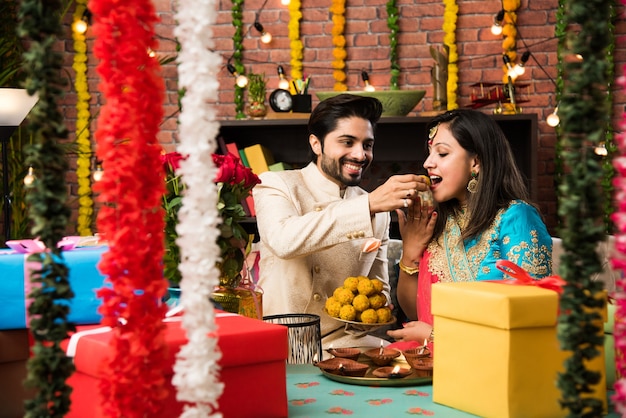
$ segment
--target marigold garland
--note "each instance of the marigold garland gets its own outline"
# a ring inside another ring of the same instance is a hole
[[[18,35],[23,38],[28,47],[23,56],[22,70],[26,76],[25,87],[30,95],[38,94],[38,102],[29,114],[27,127],[32,136],[34,145],[27,149],[26,163],[36,169],[37,177],[25,199],[29,206],[29,218],[33,226],[31,230],[32,236],[38,236],[49,250],[30,255],[27,260],[41,263],[40,269],[31,273],[32,290],[28,296],[29,328],[34,339],[33,355],[27,362],[28,375],[25,384],[35,389],[34,398],[26,401],[26,417],[62,417],[69,411],[71,387],[65,382],[74,371],[74,365],[59,345],[75,327],[67,321],[70,301],[74,297],[68,278],[69,272],[57,243],[61,240],[70,216],[70,210],[67,204],[66,174],[69,169],[64,149],[59,141],[69,137],[58,104],[63,96],[65,80],[61,76],[63,57],[55,47],[55,40],[63,31],[58,17],[61,9],[61,2],[53,0],[23,0],[18,12]]]
[[[503,28],[502,34],[503,38],[502,45],[503,53],[509,56],[511,63],[515,63],[517,55],[516,49],[517,27],[516,29],[517,21],[517,16],[516,12],[520,6],[520,0],[503,0],[502,2],[505,12],[502,24]],[[503,83],[508,84],[508,67],[504,64],[503,69],[504,73],[503,78]]]
[[[168,396],[164,372],[168,358],[164,338],[163,317],[167,306],[160,302],[167,290],[167,281],[163,278],[162,263],[164,248],[164,215],[160,200],[165,190],[163,169],[159,157],[161,149],[156,136],[163,117],[164,86],[158,61],[147,54],[148,49],[157,50],[154,29],[157,18],[152,0],[119,1],[115,0],[91,0],[89,5],[94,17],[93,32],[95,37],[94,54],[99,63],[97,69],[101,77],[100,89],[107,100],[101,109],[96,136],[98,157],[103,162],[104,176],[94,187],[100,192],[99,199],[104,203],[98,213],[97,221],[98,229],[110,245],[102,257],[99,268],[112,286],[100,289],[102,324],[113,327],[109,356],[102,366],[103,377],[100,384],[104,416],[144,417],[157,415]]]
[[[288,7],[289,13],[288,35],[290,42],[290,58],[291,56],[290,63],[291,68],[290,73],[292,80],[299,80],[303,79],[303,66],[302,62],[303,58],[303,44],[300,38],[300,20],[302,19],[301,4],[300,0],[291,0]]]
[[[337,91],[347,91],[348,89],[346,84],[345,61],[347,54],[345,47],[345,43],[346,43],[344,35],[345,23],[345,0],[332,0],[332,3],[329,9],[332,15],[333,26],[331,31],[332,37],[332,43],[334,47],[332,52],[333,58],[331,65],[333,69],[333,78],[335,79],[334,90]]]
[[[212,29],[217,18],[215,0],[179,0],[176,15],[177,26],[174,32],[182,48],[178,56],[179,87],[185,90],[180,118],[180,139],[179,152],[185,156],[176,172],[184,178],[186,188],[176,230],[182,259],[178,269],[182,272],[181,291],[181,304],[184,310],[183,323],[189,342],[179,351],[174,369],[173,384],[178,388],[177,399],[192,403],[184,412],[183,417],[206,417],[216,406],[224,385],[219,382],[219,367],[217,363],[221,356],[215,335],[216,328],[214,310],[210,300],[211,292],[219,282],[219,273],[215,265],[220,253],[217,243],[220,219],[217,212],[217,185],[205,180],[215,178],[216,170],[212,156],[219,128],[212,105],[217,101],[219,85],[215,77],[221,64],[221,56],[213,51],[215,46],[212,37]],[[201,38],[195,33],[203,33]]]
[[[389,0],[386,5],[387,15],[387,26],[390,31],[389,37],[390,47],[390,90],[399,90],[399,85],[400,67],[398,59],[398,42],[399,22],[398,24],[399,17],[399,13],[396,0]]]
[[[80,236],[87,236],[92,235],[91,225],[93,214],[93,204],[90,175],[91,160],[92,152],[89,127],[90,116],[89,103],[90,97],[87,80],[87,62],[85,34],[72,30],[75,54],[72,66],[75,72],[75,78],[74,85],[77,96],[76,108],[77,116],[75,131],[78,155],[77,164],[78,204],[79,202],[77,225],[77,231]],[[86,9],[87,0],[76,0],[77,5],[73,15],[75,21],[81,19]]]
[[[445,7],[443,29],[445,33],[443,41],[448,48],[448,60],[447,97],[447,109],[452,110],[458,108],[457,100],[458,78],[458,55],[456,43],[456,38],[455,34],[458,15],[458,6],[455,0],[444,0]]]

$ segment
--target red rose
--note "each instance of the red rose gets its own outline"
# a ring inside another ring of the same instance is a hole
[[[229,153],[230,154],[225,155],[213,154],[213,160],[217,167],[217,171],[216,175],[215,182],[231,183],[231,180],[234,176],[238,158]]]
[[[180,165],[180,161],[185,158],[179,153],[177,152],[173,152],[160,155],[161,161],[164,165],[165,169],[171,168],[174,171],[178,169]]]

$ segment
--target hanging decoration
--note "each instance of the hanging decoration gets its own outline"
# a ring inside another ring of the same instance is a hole
[[[516,49],[517,27],[516,29],[517,21],[517,15],[516,13],[520,6],[520,0],[502,0],[503,8],[505,12],[502,24],[503,27],[502,32],[503,39],[502,44],[503,54],[508,56],[510,58],[510,62],[515,63],[517,55]],[[504,73],[503,78],[503,84],[509,84],[508,67],[504,64],[503,69]]]
[[[458,15],[458,6],[455,0],[444,0],[445,7],[443,29],[445,33],[443,41],[446,46],[448,51],[447,82],[447,86],[446,90],[447,96],[447,109],[452,110],[458,108],[457,98],[458,80],[458,55],[456,43],[456,27]]]
[[[291,57],[290,62],[291,69],[290,73],[292,80],[303,80],[303,66],[302,62],[303,58],[303,44],[300,38],[300,22],[302,18],[301,8],[301,4],[300,0],[291,0],[288,6],[289,14],[288,35],[290,42]],[[292,94],[296,94],[298,93],[292,90]]]
[[[219,380],[219,368],[217,362],[221,357],[217,344],[214,308],[210,301],[210,294],[219,282],[219,272],[216,265],[220,252],[217,242],[220,219],[217,212],[217,186],[213,182],[205,180],[215,178],[216,170],[212,155],[216,147],[215,139],[219,130],[219,123],[215,121],[215,111],[212,104],[217,102],[219,84],[215,76],[221,64],[221,56],[213,51],[215,47],[212,37],[212,28],[216,21],[216,0],[179,0],[176,16],[178,24],[174,32],[181,46],[178,57],[179,87],[185,90],[180,117],[180,144],[177,150],[187,158],[181,160],[177,174],[181,174],[187,187],[179,213],[179,222],[176,228],[182,261],[179,268],[182,273],[181,290],[181,301],[184,311],[182,324],[187,333],[188,343],[182,347],[177,356],[173,381],[178,390],[177,398],[193,405],[185,410],[182,417],[207,417],[215,408],[224,386]]]
[[[565,251],[560,260],[560,276],[567,282],[561,294],[558,333],[561,349],[572,353],[564,362],[564,372],[558,374],[557,385],[561,392],[560,403],[569,416],[594,417],[603,415],[603,401],[592,396],[592,386],[600,382],[601,374],[587,368],[590,360],[598,357],[604,341],[602,311],[604,307],[604,282],[591,279],[602,270],[602,263],[596,251],[597,244],[605,238],[603,219],[602,189],[598,186],[603,174],[600,160],[593,150],[603,138],[611,113],[606,100],[607,72],[606,52],[608,45],[609,2],[601,0],[566,0],[563,14],[567,28],[563,52],[567,58],[581,53],[585,61],[565,59],[563,64],[566,77],[559,106],[561,122],[561,154],[564,170],[558,190],[558,211],[561,222],[557,235],[561,237]],[[615,260],[617,268],[626,268],[623,258]]]
[[[345,23],[345,0],[333,0],[330,9],[333,25],[331,32],[332,36],[332,42],[334,47],[332,52],[333,58],[331,65],[333,69],[333,78],[335,79],[334,90],[337,91],[347,91],[348,89],[346,83],[345,60],[347,56],[345,48],[345,43],[346,43],[344,35]]]
[[[154,26],[158,20],[152,0],[121,2],[114,0],[91,0],[89,4],[94,17],[93,32],[95,38],[94,55],[98,62],[97,70],[101,77],[100,88],[106,99],[101,109],[96,135],[98,160],[103,161],[104,176],[94,186],[102,203],[97,219],[98,229],[108,242],[110,248],[102,256],[99,267],[110,286],[100,289],[102,324],[113,328],[109,355],[101,369],[104,373],[100,384],[103,414],[107,416],[143,417],[157,415],[168,395],[166,382],[162,373],[168,361],[162,320],[166,307],[161,301],[167,290],[168,283],[163,277],[162,263],[164,251],[164,213],[160,203],[166,187],[163,181],[165,174],[159,158],[161,151],[157,136],[162,119],[165,86],[161,77],[158,59],[149,55],[148,50],[157,50]]]
[[[75,327],[67,321],[70,300],[74,297],[68,278],[69,270],[57,245],[68,223],[70,211],[67,205],[67,192],[65,178],[68,167],[65,152],[60,142],[69,136],[58,106],[64,90],[64,81],[61,77],[63,59],[60,52],[54,48],[56,39],[62,32],[59,16],[61,11],[61,2],[52,0],[23,0],[18,12],[18,34],[29,47],[23,56],[23,70],[26,76],[25,87],[30,95],[38,95],[38,101],[28,117],[28,129],[33,138],[33,145],[28,148],[25,162],[37,171],[37,179],[30,185],[31,191],[26,195],[33,236],[38,236],[49,250],[31,254],[27,261],[40,263],[40,269],[31,273],[32,290],[27,296],[30,302],[28,312],[30,316],[29,328],[34,339],[33,355],[27,362],[28,375],[24,385],[35,388],[35,397],[26,401],[25,408],[27,417],[62,417],[69,411],[71,387],[65,382],[75,370],[73,364],[60,347],[61,343]]]
[[[91,224],[93,217],[93,203],[91,185],[91,163],[92,151],[89,128],[90,116],[89,104],[90,96],[88,89],[87,74],[87,47],[85,33],[75,30],[71,30],[74,42],[74,58],[72,67],[75,72],[75,78],[74,85],[77,97],[76,105],[77,117],[75,132],[77,148],[77,170],[76,168],[78,191],[78,208],[77,231],[80,236],[92,236]],[[76,8],[73,15],[74,22],[82,19],[86,9],[87,0],[76,0]]]
[[[231,8],[232,23],[235,29],[233,40],[234,51],[231,59],[233,60],[232,66],[233,65],[237,73],[243,75],[245,74],[245,68],[242,63],[243,57],[243,6],[244,0],[233,0],[232,10]],[[235,84],[235,94],[234,101],[235,103],[236,119],[245,119],[246,115],[244,111],[244,87]]]
[[[612,216],[612,220],[615,226],[615,234],[616,250],[611,266],[622,271],[626,270],[626,246],[622,243],[626,242],[626,113],[622,113],[622,118],[619,124],[620,133],[615,135],[615,144],[617,148],[613,162],[616,172],[613,184],[616,190],[614,198],[616,206],[615,211]],[[626,321],[623,320],[626,316],[626,276],[622,273],[616,282],[615,300],[616,306],[614,332],[616,371],[618,379],[614,385],[615,393],[612,398],[616,411],[623,416],[626,414]],[[622,90],[626,91],[626,77],[622,76],[617,79]],[[620,2],[626,5],[626,0]],[[626,70],[626,65],[621,69]]]
[[[387,26],[390,31],[389,37],[390,47],[390,64],[391,68],[390,73],[390,90],[399,90],[399,83],[400,69],[398,53],[399,13],[397,6],[397,0],[389,0],[386,5],[387,15]]]

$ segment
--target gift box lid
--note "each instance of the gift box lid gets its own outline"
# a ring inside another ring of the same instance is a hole
[[[434,317],[439,316],[501,329],[511,329],[555,326],[558,312],[558,294],[554,291],[532,286],[514,285],[492,282],[462,282],[460,283],[435,283],[432,288],[432,312]]]
[[[218,363],[223,368],[276,361],[286,361],[288,353],[288,346],[287,327],[280,325],[266,323],[262,321],[234,314],[224,313],[218,313],[216,318],[218,343],[222,356]],[[75,353],[74,362],[77,371],[93,376],[101,376],[100,369],[103,360],[109,349],[109,343],[113,335],[109,327],[79,327],[79,331],[85,331],[75,343]],[[171,375],[175,357],[181,346],[187,343],[186,333],[181,324],[181,317],[165,319],[166,329],[165,339],[168,347],[168,369],[164,372]],[[67,342],[62,346],[66,347],[71,343]]]

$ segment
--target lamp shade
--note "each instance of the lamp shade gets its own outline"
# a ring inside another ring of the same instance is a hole
[[[25,89],[9,88],[0,88],[0,126],[19,126],[36,103],[38,101],[38,97],[29,95]]]

